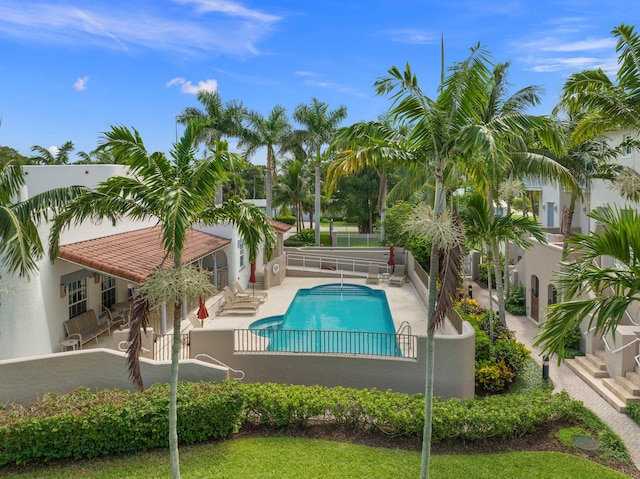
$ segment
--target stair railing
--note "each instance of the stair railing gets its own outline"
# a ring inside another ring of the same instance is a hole
[[[209,355],[204,353],[200,353],[195,356],[195,359],[202,360],[201,358],[205,358],[212,362],[216,364],[224,367],[228,369],[239,376],[232,378],[239,381],[245,378],[245,372],[241,370],[237,370],[231,367],[219,360]]]

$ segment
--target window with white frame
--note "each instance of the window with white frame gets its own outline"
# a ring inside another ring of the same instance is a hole
[[[116,303],[116,280],[114,277],[106,275],[101,275],[101,303],[104,308],[110,308],[112,304]]]
[[[238,240],[239,261],[240,269],[243,269],[245,266],[245,254],[244,241],[242,240]]]
[[[77,316],[87,311],[87,282],[86,278],[68,283],[68,294],[69,314],[69,318]]]

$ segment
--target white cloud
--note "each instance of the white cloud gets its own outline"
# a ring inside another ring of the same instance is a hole
[[[422,30],[408,29],[397,29],[393,30],[387,30],[385,33],[392,41],[401,43],[416,44],[428,44],[433,42],[435,38],[432,34]]]
[[[89,79],[89,77],[88,76],[84,76],[79,78],[74,82],[73,87],[76,91],[82,91],[86,89],[87,87],[86,85]]]
[[[295,71],[294,74],[298,76],[309,77],[315,76],[315,74],[311,72],[307,71]]]
[[[57,156],[59,152],[59,148],[57,146],[53,145],[48,148],[48,151],[55,157]]]
[[[195,5],[196,11],[204,13],[214,12],[227,14],[227,15],[251,20],[255,20],[264,23],[270,23],[279,21],[281,17],[264,13],[254,10],[245,7],[239,3],[225,0],[174,0],[178,3]]]
[[[187,94],[191,94],[195,95],[201,91],[215,92],[217,89],[217,81],[214,79],[209,79],[197,82],[197,85],[193,85],[192,82],[183,78],[178,77],[172,79],[166,83],[166,87],[171,87],[176,85],[180,85],[180,91]]]
[[[80,7],[57,3],[41,3],[33,0],[7,1],[3,0],[0,21],[0,37],[16,39],[32,43],[90,45],[120,50],[128,52],[131,48],[141,47],[162,51],[169,51],[187,55],[222,53],[242,56],[258,54],[258,50],[255,45],[271,32],[273,25],[280,21],[280,17],[244,7],[240,4],[226,0],[174,0],[178,5],[174,9],[144,8],[140,2],[125,2],[106,5],[101,2],[77,2]]]
[[[535,59],[531,58],[527,60],[534,65],[527,69],[537,72],[552,72],[565,71],[576,72],[588,69],[596,69],[600,68],[609,75],[614,74],[617,70],[616,58],[606,59],[583,56],[564,58],[560,57],[541,59]]]
[[[556,38],[552,37],[548,37],[542,40],[524,44],[523,47],[529,49],[534,49],[542,51],[563,52],[591,51],[598,50],[613,50],[617,42],[612,38],[589,39],[570,42],[563,42]]]

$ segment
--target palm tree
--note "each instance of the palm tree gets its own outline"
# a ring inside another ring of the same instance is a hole
[[[393,102],[391,116],[414,126],[408,138],[409,144],[415,145],[413,150],[420,155],[417,160],[432,172],[434,180],[434,205],[430,217],[433,224],[432,231],[450,231],[451,216],[446,215],[445,178],[469,144],[464,135],[474,105],[481,103],[488,74],[486,52],[477,45],[466,60],[453,66],[446,77],[443,65],[438,97],[434,100],[424,94],[409,66],[402,73],[394,66],[388,71],[389,75],[375,82],[378,94],[389,94]],[[455,250],[457,238],[453,235],[448,238],[435,235],[429,238],[432,245],[429,272],[429,281],[426,384],[425,389],[425,420],[423,436],[421,479],[429,478],[434,363],[434,331],[444,319],[443,309],[450,298],[440,298],[436,310],[437,286],[442,251]]]
[[[542,345],[543,353],[550,355],[557,354],[559,363],[564,359],[565,337],[589,317],[588,328],[601,336],[614,331],[624,317],[627,309],[632,303],[640,300],[640,216],[636,209],[623,209],[605,206],[592,211],[588,215],[603,226],[602,232],[588,235],[576,234],[568,239],[572,260],[561,262],[561,268],[557,282],[564,301],[547,307],[547,320],[534,345]],[[600,261],[603,256],[611,257],[615,261],[609,266],[602,266]],[[585,290],[593,294],[588,297]]]
[[[181,139],[173,145],[169,158],[162,152],[148,153],[137,131],[122,127],[114,127],[104,135],[100,146],[112,153],[115,158],[127,160],[133,174],[129,177],[113,177],[101,183],[94,189],[86,189],[83,194],[69,202],[52,222],[50,245],[52,258],[57,257],[61,232],[69,226],[86,220],[107,219],[116,222],[123,217],[139,220],[155,219],[161,228],[163,246],[168,259],[173,259],[173,269],[179,270],[182,266],[182,257],[188,230],[196,223],[206,225],[227,222],[234,224],[248,247],[250,259],[254,258],[260,241],[264,241],[268,250],[272,242],[272,230],[265,216],[256,207],[242,203],[236,198],[220,205],[214,203],[215,188],[225,177],[224,168],[229,159],[226,142],[218,142],[212,154],[200,160],[195,159],[198,141],[207,125],[189,123]],[[175,302],[174,335],[170,384],[169,437],[172,477],[176,478],[180,476],[179,466],[177,424],[177,409],[178,355],[180,347],[180,302]],[[136,320],[140,318],[141,311],[136,307]],[[131,330],[140,331],[136,324]]]
[[[312,97],[311,104],[300,104],[294,109],[293,117],[296,122],[303,126],[303,129],[294,131],[293,135],[296,143],[304,146],[308,158],[315,160],[315,195],[314,199],[315,237],[316,245],[320,245],[320,220],[321,210],[320,206],[322,147],[330,143],[340,122],[347,117],[347,109],[344,105],[332,111],[328,110],[329,105]]]
[[[470,197],[466,207],[460,212],[465,230],[465,236],[468,246],[482,250],[486,246],[500,239],[513,241],[525,250],[531,244],[528,238],[532,236],[541,242],[545,242],[545,236],[540,224],[528,218],[517,217],[509,213],[503,216],[497,216],[493,214],[493,210],[482,194],[475,194]],[[488,267],[489,290],[491,290],[491,270],[495,263],[494,269],[500,271],[499,258],[495,257],[490,247],[487,255]],[[493,341],[493,307],[490,307],[489,314],[491,333],[491,341]],[[490,294],[490,302],[493,299]]]
[[[494,215],[494,202],[498,200],[500,186],[506,178],[527,174],[549,178],[565,177],[567,173],[549,157],[528,151],[526,139],[532,135],[538,134],[551,145],[552,151],[561,149],[560,137],[554,134],[553,123],[547,118],[528,114],[526,110],[539,104],[540,87],[528,86],[509,96],[507,79],[510,63],[496,63],[486,83],[481,103],[475,106],[476,114],[470,117],[465,138],[471,143],[470,154],[465,164],[465,169],[475,190],[486,194],[491,215]],[[501,321],[505,319],[505,299],[502,268],[494,267],[495,281]],[[494,237],[487,243],[494,261],[499,261],[500,237]]]
[[[46,218],[50,212],[54,212],[82,190],[77,187],[63,188],[49,191],[33,196],[23,201],[19,199],[21,187],[25,184],[24,173],[20,165],[22,161],[20,157],[1,156],[0,161],[0,256],[3,265],[9,273],[16,274],[27,279],[37,271],[37,262],[44,256],[44,249],[37,228],[38,223]]]
[[[259,148],[266,147],[267,152],[266,171],[266,213],[268,217],[272,217],[272,191],[273,173],[275,166],[275,152],[274,147],[282,145],[286,137],[290,134],[291,128],[286,113],[286,109],[280,105],[276,105],[272,110],[267,118],[255,111],[250,111],[246,117],[248,127],[243,129],[238,146],[243,149],[243,154],[247,159],[254,155]]]
[[[69,163],[69,154],[74,151],[74,144],[70,141],[68,141],[62,145],[54,155],[49,149],[36,145],[32,146],[31,151],[39,154],[30,157],[30,159],[34,164],[51,165],[65,165]]]
[[[330,149],[337,152],[335,160],[330,164],[327,173],[327,181],[326,188],[329,195],[336,190],[339,179],[345,176],[352,176],[368,168],[373,168],[379,175],[378,211],[382,224],[385,218],[386,200],[388,191],[387,172],[391,166],[410,159],[410,155],[406,152],[403,144],[406,140],[407,128],[394,126],[388,117],[381,117],[379,121],[361,122],[338,130],[331,144]],[[384,241],[384,229],[381,229],[381,241]]]
[[[197,100],[203,105],[204,110],[193,107],[187,107],[182,114],[177,115],[176,121],[181,124],[186,125],[193,122],[201,123],[206,125],[198,135],[198,142],[210,146],[222,138],[239,137],[242,131],[242,121],[245,117],[246,111],[241,102],[233,101],[223,102],[218,92],[211,92],[202,90],[197,93]]]
[[[620,67],[616,76],[617,83],[610,79],[602,69],[584,71],[571,75],[564,85],[561,99],[561,103],[570,111],[582,111],[587,113],[577,124],[573,137],[574,142],[587,141],[605,132],[623,128],[640,129],[640,55],[640,37],[633,26],[622,24],[613,29],[612,33],[617,39],[616,50]]]
[[[281,170],[281,174],[274,186],[274,206],[293,206],[294,214],[296,218],[296,232],[300,233],[302,226],[303,207],[309,197],[306,178],[305,165],[302,161],[298,160],[288,159],[283,164]]]

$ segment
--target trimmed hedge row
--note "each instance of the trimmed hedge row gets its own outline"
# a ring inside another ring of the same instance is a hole
[[[0,416],[0,465],[42,462],[64,458],[88,458],[118,453],[139,451],[168,446],[168,406],[169,386],[165,384],[153,386],[143,392],[137,393],[116,390],[96,392],[80,389],[65,395],[50,394],[28,408],[14,407]],[[189,444],[227,436],[242,424],[245,396],[237,383],[215,383],[180,383],[177,409],[179,438],[182,444]]]
[[[189,444],[224,437],[246,425],[256,427],[303,427],[319,422],[330,423],[342,428],[366,431],[381,431],[389,435],[421,438],[424,419],[424,396],[369,390],[265,384],[244,384],[229,381],[221,383],[180,383],[178,405],[178,432],[181,444]],[[0,417],[0,465],[40,462],[63,458],[81,458],[166,447],[168,443],[168,385],[157,385],[139,393],[116,391],[91,392],[83,389],[64,395],[47,395],[40,401],[26,408],[18,406],[7,409]],[[433,441],[481,441],[491,438],[505,439],[523,436],[552,421],[578,417],[582,403],[571,400],[566,393],[554,394],[547,391],[536,391],[528,394],[496,396],[476,400],[434,399]]]

